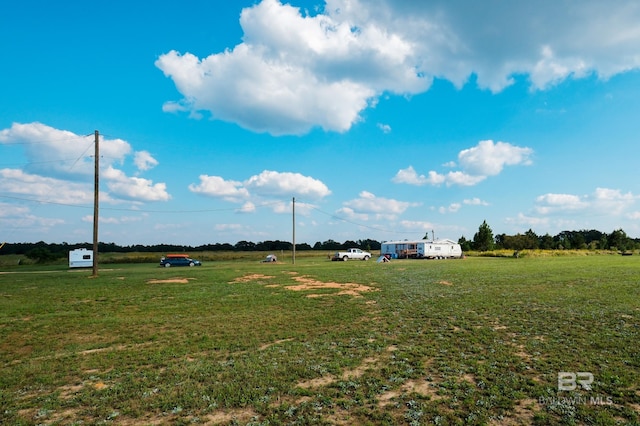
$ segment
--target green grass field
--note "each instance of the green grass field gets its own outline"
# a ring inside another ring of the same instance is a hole
[[[266,265],[254,259],[207,261],[197,268],[160,268],[153,264],[102,264],[98,278],[90,278],[91,270],[69,270],[61,266],[4,267],[0,279],[0,424],[240,424],[263,425],[294,424],[495,424],[640,424],[640,258],[636,256],[584,256],[505,258],[470,257],[443,261],[400,260],[378,265],[375,261],[329,262],[325,253]],[[592,373],[591,390],[582,388],[579,381],[563,381],[564,386],[575,384],[576,390],[558,390],[558,376],[560,372]]]

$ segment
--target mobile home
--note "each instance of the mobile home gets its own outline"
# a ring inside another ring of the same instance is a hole
[[[69,251],[69,268],[74,268],[93,267],[93,250],[88,250],[84,248],[78,249]]]
[[[388,255],[392,258],[418,258],[433,259],[462,258],[462,250],[460,244],[448,239],[434,240],[436,241],[422,240],[387,241],[381,244],[381,255]]]

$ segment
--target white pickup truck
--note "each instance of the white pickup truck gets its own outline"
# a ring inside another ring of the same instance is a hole
[[[371,258],[371,253],[362,250],[357,248],[351,248],[344,251],[339,251],[334,254],[331,260],[334,261],[346,261],[352,259],[362,260],[366,261]]]

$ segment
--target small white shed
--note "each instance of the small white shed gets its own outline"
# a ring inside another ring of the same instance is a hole
[[[88,250],[84,248],[78,249],[69,251],[69,268],[74,268],[93,267],[93,250]]]

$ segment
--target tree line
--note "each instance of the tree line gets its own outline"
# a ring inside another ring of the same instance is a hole
[[[640,239],[629,238],[623,229],[618,229],[608,234],[597,230],[563,231],[552,237],[550,234],[538,235],[530,229],[523,234],[519,233],[515,235],[498,234],[494,236],[491,228],[485,220],[479,227],[472,240],[467,240],[463,235],[458,241],[464,251],[490,251],[496,249],[504,249],[517,251],[526,249],[533,250],[537,249],[548,250],[612,250],[624,252],[640,248]]]
[[[271,240],[256,243],[242,240],[233,245],[228,243],[219,243],[194,246],[169,244],[143,245],[131,245],[123,246],[112,243],[98,242],[98,253],[130,253],[134,252],[147,253],[177,253],[213,251],[251,251],[272,252],[291,251],[293,246],[291,242],[276,240]],[[0,255],[22,255],[39,262],[46,262],[68,257],[69,251],[81,248],[92,249],[93,243],[48,243],[41,241],[36,243],[6,243],[0,251]],[[381,246],[380,242],[370,239],[353,241],[349,240],[342,243],[330,239],[323,242],[318,241],[312,246],[306,243],[296,244],[296,251],[313,250],[324,250],[333,251],[347,248],[356,247],[368,250],[379,250]]]
[[[561,250],[575,249],[582,250],[615,250],[623,252],[640,248],[640,239],[632,239],[621,229],[615,230],[609,234],[595,230],[563,231],[553,236],[548,234],[538,235],[530,229],[523,234],[508,235],[503,233],[494,236],[492,229],[484,220],[471,240],[463,236],[458,239],[463,251],[489,251],[499,249],[504,249],[517,251],[526,249]],[[123,246],[112,243],[98,243],[98,252],[105,253],[170,253],[215,251],[254,251],[269,252],[292,251],[292,242],[277,240],[269,240],[256,243],[242,240],[235,244],[223,243],[208,244],[195,246],[167,244],[145,245],[140,244]],[[69,251],[79,248],[92,248],[92,243],[48,243],[41,241],[36,243],[6,243],[0,250],[0,255],[24,255],[39,262],[50,261],[67,257]],[[380,250],[382,242],[371,239],[337,241],[330,239],[322,242],[318,241],[312,246],[306,243],[296,244],[296,251],[313,250],[335,251],[355,247],[370,251]],[[427,233],[423,239],[430,239]]]

